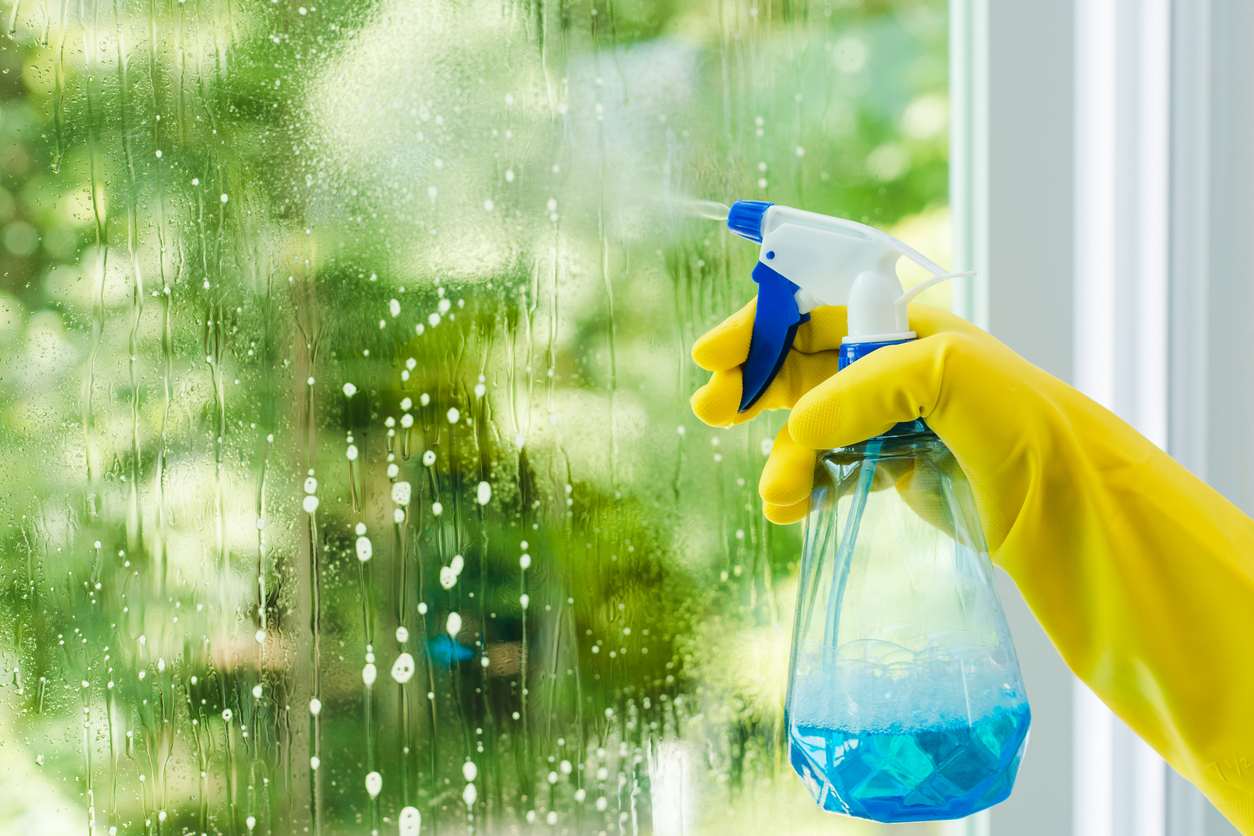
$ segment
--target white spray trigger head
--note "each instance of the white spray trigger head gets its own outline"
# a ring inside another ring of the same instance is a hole
[[[864,224],[773,204],[761,211],[761,263],[797,286],[795,300],[802,315],[822,305],[847,305],[849,343],[878,342],[905,340],[916,336],[909,329],[906,304],[928,288],[944,280],[974,273],[950,273],[897,238]],[[932,273],[932,278],[905,292],[896,271],[896,263],[903,255]]]

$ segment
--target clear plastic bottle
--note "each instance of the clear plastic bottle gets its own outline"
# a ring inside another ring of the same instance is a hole
[[[885,822],[962,818],[1004,800],[1010,793],[1028,737],[1029,708],[968,481],[948,448],[919,420],[870,441],[824,454],[817,472],[806,533],[786,711],[791,763],[817,802],[829,811]]]

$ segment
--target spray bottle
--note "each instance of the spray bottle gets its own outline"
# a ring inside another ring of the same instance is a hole
[[[790,762],[817,803],[828,811],[884,822],[958,819],[993,805],[1009,796],[1026,743],[1031,715],[970,487],[954,456],[921,419],[898,425],[881,436],[820,455],[806,528],[791,657],[786,713]],[[933,283],[970,273],[951,274],[892,236],[858,223],[757,201],[739,201],[731,207],[727,223],[732,232],[762,245],[753,276],[759,287],[752,341],[744,372],[741,412],[753,405],[781,368],[800,325],[817,306],[848,304],[848,335],[840,348],[840,369],[882,347],[912,340],[905,304]],[[895,267],[904,254],[934,276],[904,294]]]

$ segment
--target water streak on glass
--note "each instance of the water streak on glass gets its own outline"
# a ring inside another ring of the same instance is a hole
[[[719,431],[694,420],[687,399],[707,378],[688,358],[693,340],[752,298],[752,248],[731,246],[719,220],[735,198],[769,200],[879,225],[947,264],[946,9],[940,1],[572,0],[556,3],[417,0],[140,0],[6,0],[0,61],[0,707],[0,833],[182,834],[878,832],[819,811],[789,767],[783,707],[801,533],[764,524],[755,484],[783,415]]]

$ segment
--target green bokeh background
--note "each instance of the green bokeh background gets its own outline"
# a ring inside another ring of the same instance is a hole
[[[426,832],[681,833],[880,832],[876,826],[819,814],[787,767],[780,731],[799,532],[765,525],[754,486],[781,415],[726,432],[701,426],[686,405],[704,375],[687,360],[692,340],[749,299],[755,249],[693,213],[687,200],[765,199],[876,224],[947,261],[947,21],[944,3],[699,0],[605,3],[415,2],[7,2],[0,51],[0,485],[0,833],[396,833],[402,807],[416,807]],[[413,678],[398,683],[392,667],[403,651],[414,658]],[[378,771],[382,789],[372,800],[365,776]]]

